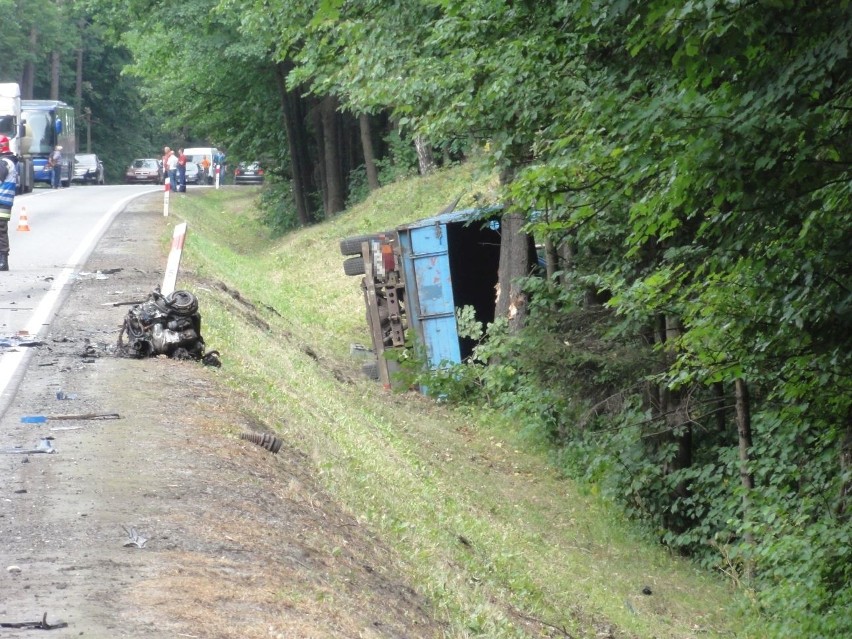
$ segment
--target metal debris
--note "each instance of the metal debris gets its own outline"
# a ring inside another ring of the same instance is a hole
[[[68,623],[64,622],[60,622],[55,624],[49,624],[47,621],[47,613],[45,612],[41,620],[33,622],[26,622],[12,623],[4,622],[0,623],[0,628],[38,629],[43,630],[48,630],[59,629],[68,627]]]
[[[129,540],[124,543],[123,546],[126,547],[134,546],[139,548],[143,548],[148,540],[149,539],[138,534],[137,530],[133,527],[127,528],[128,527],[123,527],[128,536]]]
[[[120,419],[119,413],[85,413],[83,414],[70,414],[48,415],[25,415],[20,418],[21,423],[28,423],[39,424],[54,420],[109,420]]]
[[[0,453],[11,454],[16,454],[55,453],[56,451],[52,444],[53,437],[48,436],[41,439],[35,449],[24,449],[19,447],[13,448],[8,448],[0,450]]]
[[[282,441],[275,436],[268,433],[242,433],[239,439],[249,441],[265,448],[274,454],[278,453],[282,445]]]
[[[120,419],[120,414],[116,413],[85,413],[83,414],[69,414],[53,415],[47,416],[48,420],[111,420]]]

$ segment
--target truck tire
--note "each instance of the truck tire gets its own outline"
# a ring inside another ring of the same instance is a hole
[[[345,256],[361,254],[361,246],[364,241],[370,241],[374,239],[378,239],[381,235],[389,235],[393,232],[388,231],[388,232],[364,235],[353,236],[345,238],[340,241],[340,246],[341,254]]]
[[[344,259],[343,265],[344,273],[349,276],[365,275],[365,270],[364,259],[359,256]]]
[[[361,255],[361,246],[364,241],[369,241],[377,237],[376,235],[358,235],[345,238],[340,241],[340,248],[341,254],[345,256],[356,255]]]

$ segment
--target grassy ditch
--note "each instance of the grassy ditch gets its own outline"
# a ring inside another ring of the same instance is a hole
[[[366,202],[330,221],[274,240],[256,220],[255,188],[202,189],[173,200],[172,219],[186,219],[190,228],[180,284],[199,295],[205,340],[223,354],[222,379],[234,389],[234,398],[293,445],[310,456],[328,491],[396,550],[387,561],[399,564],[448,624],[448,637],[742,637],[743,619],[736,617],[734,595],[725,583],[639,539],[617,513],[554,474],[543,455],[523,445],[498,415],[441,406],[414,393],[392,394],[360,375],[360,362],[349,356],[350,343],[369,344],[359,279],[344,276],[337,241],[346,236],[379,231],[436,213],[461,192],[471,193],[472,174],[464,168],[422,179],[413,179],[382,189]]]

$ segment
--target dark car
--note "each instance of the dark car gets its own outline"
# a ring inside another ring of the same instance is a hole
[[[264,181],[264,171],[258,162],[252,162],[250,163],[240,162],[234,171],[234,184],[262,184]]]
[[[203,184],[203,174],[199,165],[194,162],[187,161],[186,165],[185,178],[187,184]]]
[[[76,154],[72,178],[72,182],[87,183],[101,185],[105,183],[103,164],[96,154]]]
[[[158,159],[152,158],[142,158],[140,159],[135,159],[127,169],[125,175],[125,183],[140,183],[163,184],[163,171],[161,163]]]

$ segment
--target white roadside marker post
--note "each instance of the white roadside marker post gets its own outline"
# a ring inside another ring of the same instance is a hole
[[[169,205],[170,187],[170,183],[168,177],[164,177],[164,210],[163,214],[166,218],[169,214]]]
[[[174,230],[172,242],[162,286],[160,292],[164,297],[174,292],[180,263],[187,232],[187,222],[177,224]]]

